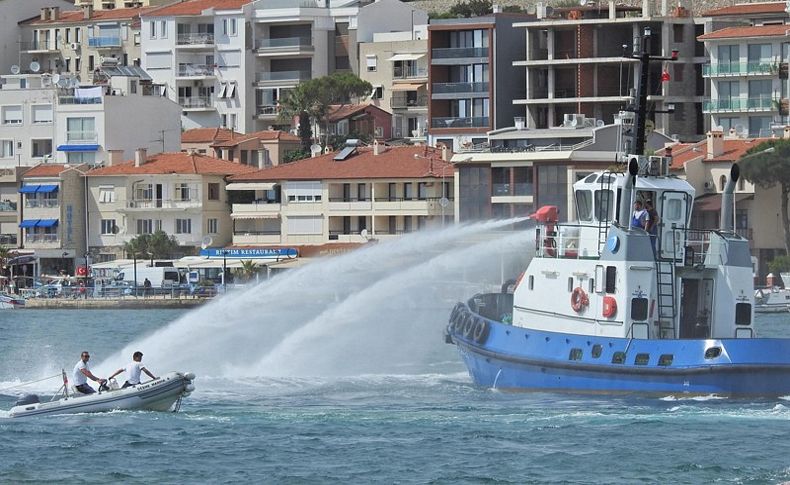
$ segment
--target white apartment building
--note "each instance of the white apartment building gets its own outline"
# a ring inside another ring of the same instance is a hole
[[[374,34],[372,42],[360,43],[359,76],[373,85],[374,91],[371,101],[374,105],[392,113],[392,138],[404,138],[414,142],[426,140],[426,131],[428,110],[427,25],[415,26],[414,31],[378,33]]]
[[[106,10],[141,7],[163,5],[174,2],[171,0],[76,0],[74,3],[78,6],[91,6],[96,10]]]
[[[20,65],[20,46],[19,41],[22,34],[22,29],[20,22],[35,16],[39,14],[42,8],[57,8],[64,9],[74,8],[73,3],[65,0],[2,0],[0,4],[0,74],[9,73],[12,65]]]
[[[52,86],[51,77],[39,75],[22,74],[0,76],[0,169],[22,166],[28,167],[53,158],[53,148],[55,129],[55,111],[57,107],[58,91]]]
[[[87,175],[88,207],[86,212],[89,223],[88,249],[97,262],[123,257],[123,245],[138,235],[149,234],[159,230],[175,236],[186,255],[196,254],[204,237],[210,236],[214,245],[224,245],[231,240],[231,221],[225,181],[226,176],[254,171],[251,167],[193,153],[166,153],[150,156],[143,150],[137,150],[133,160],[124,161],[119,152],[115,152],[105,166],[90,171]]]
[[[182,111],[181,122],[184,129],[223,126],[243,133],[250,131],[254,106],[247,102],[251,93],[251,79],[246,71],[251,62],[252,53],[247,44],[247,30],[252,8],[250,0],[190,0],[151,11],[142,17],[142,65],[156,83],[166,86],[166,96],[180,105]]]

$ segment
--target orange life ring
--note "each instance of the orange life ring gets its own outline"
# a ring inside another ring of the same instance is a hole
[[[573,291],[571,295],[571,307],[575,312],[580,313],[589,303],[589,299],[586,293],[582,287],[576,287]]]
[[[612,318],[616,315],[617,311],[617,304],[615,298],[611,296],[605,296],[603,300],[603,306],[602,313],[605,318]]]

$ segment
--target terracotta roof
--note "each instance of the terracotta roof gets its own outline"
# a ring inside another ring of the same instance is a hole
[[[137,8],[98,10],[94,10],[90,19],[84,19],[83,10],[77,10],[61,11],[57,20],[42,20],[38,17],[31,18],[20,23],[31,25],[57,24],[66,23],[89,23],[97,21],[116,20],[124,20],[133,19],[158,8],[159,7],[139,7]]]
[[[697,37],[699,41],[719,39],[740,38],[763,37],[785,36],[790,29],[790,25],[782,24],[778,25],[748,26],[736,27],[729,27],[705,34]]]
[[[137,174],[192,174],[215,175],[231,175],[254,171],[254,168],[207,156],[196,154],[180,153],[162,153],[147,157],[146,163],[139,167],[135,167],[133,160],[120,163],[112,166],[97,168],[89,172],[88,176],[119,176]]]
[[[441,150],[417,146],[401,146],[397,147],[389,147],[382,153],[374,156],[372,147],[357,147],[357,152],[342,161],[334,161],[336,152],[256,171],[251,173],[233,176],[232,180],[239,181],[247,180],[251,181],[262,180],[270,181],[291,180],[358,179],[385,178],[441,178],[443,168],[447,177],[452,176],[452,164],[442,161]],[[422,157],[433,158],[432,161]],[[421,156],[415,159],[415,154]],[[448,158],[453,154],[449,153]]]
[[[711,158],[707,158],[707,140],[703,140],[695,143],[681,143],[671,146],[671,150],[672,162],[670,166],[671,170],[684,170],[684,163],[701,158],[704,163],[710,163],[725,162],[732,163],[738,160],[750,149],[769,139],[770,138],[734,139],[730,139],[724,138],[724,150],[721,155]],[[656,152],[660,155],[666,155],[666,148]]]
[[[203,11],[208,9],[223,10],[236,10],[247,4],[254,0],[188,0],[162,7],[157,9],[148,16],[154,16],[158,17],[167,16],[192,15],[200,15]]]
[[[299,137],[286,132],[274,130],[265,130],[263,131],[255,132],[216,142],[211,145],[213,147],[231,147],[236,146],[244,142],[255,139],[262,140],[276,140],[297,142],[301,141]]]
[[[762,3],[756,3],[738,4],[702,12],[702,16],[739,16],[752,14],[756,15],[765,14],[785,14],[786,2],[764,2]]]
[[[80,170],[86,169],[88,165],[78,165],[74,166],[54,163],[41,163],[28,170],[24,173],[23,178],[46,177],[58,177],[63,172],[72,168]]]
[[[181,135],[181,143],[202,143],[224,141],[234,137],[240,137],[244,135],[225,128],[197,128],[184,131]]]
[[[367,103],[362,104],[348,105],[332,105],[329,110],[327,118],[329,122],[336,122],[348,118],[353,115],[364,111],[369,108],[372,108],[383,112],[390,115],[390,113],[374,105]]]

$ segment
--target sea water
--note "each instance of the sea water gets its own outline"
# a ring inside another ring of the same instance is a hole
[[[196,389],[177,414],[135,411],[12,419],[0,412],[0,482],[185,483],[253,482],[266,483],[778,483],[790,480],[790,399],[742,399],[579,395],[564,393],[504,393],[474,387],[453,346],[443,344],[441,332],[453,303],[480,290],[489,291],[519,272],[530,242],[529,234],[506,232],[490,235],[492,227],[475,226],[411,236],[397,243],[372,245],[363,251],[319,262],[226,296],[197,310],[0,311],[0,410],[8,410],[20,392],[54,392],[58,379],[18,387],[22,383],[69,371],[83,349],[91,352],[94,370],[104,376],[125,364],[135,349],[145,352],[144,362],[157,374],[173,370],[197,372]],[[790,337],[789,315],[760,316],[755,324],[760,335]]]

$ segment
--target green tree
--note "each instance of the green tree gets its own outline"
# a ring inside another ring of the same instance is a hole
[[[7,247],[0,245],[0,276],[5,276],[7,270],[6,266],[10,258],[11,260],[12,255],[11,251]],[[7,282],[3,281],[0,281],[0,286],[2,286]]]
[[[780,256],[775,258],[768,263],[768,267],[770,272],[775,274],[779,274],[790,270],[790,256]],[[790,285],[790,281],[785,283],[786,286]]]
[[[764,142],[748,150],[741,158],[738,163],[741,175],[750,182],[762,188],[767,189],[779,185],[781,189],[779,202],[784,233],[785,251],[790,255],[790,220],[788,216],[788,201],[790,193],[790,140],[777,139]]]
[[[460,2],[454,5],[449,10],[450,17],[465,17],[465,18],[488,15],[493,11],[493,5],[491,0],[469,0],[465,2]]]
[[[254,278],[258,271],[258,265],[255,261],[251,260],[241,260],[241,272],[243,277],[245,281],[250,281]]]
[[[368,82],[361,79],[352,73],[342,72],[337,72],[328,76],[312,79],[302,83],[290,91],[280,102],[280,117],[283,122],[292,121],[295,117],[299,118],[300,128],[299,133],[302,140],[302,150],[308,152],[312,141],[312,132],[309,128],[311,122],[317,123],[323,133],[327,132],[329,116],[333,113],[333,106],[337,105],[344,106],[352,100],[368,95],[372,89],[372,85]]]
[[[179,251],[179,245],[175,237],[166,233],[160,229],[151,234],[141,234],[124,244],[124,250],[129,256],[133,255],[147,257],[154,259],[169,259]]]

